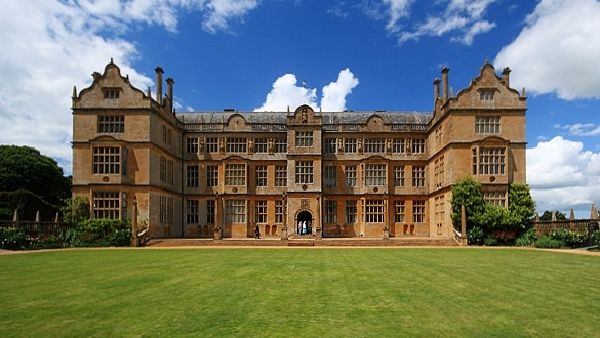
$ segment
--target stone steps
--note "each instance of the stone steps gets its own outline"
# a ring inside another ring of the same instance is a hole
[[[291,239],[283,240],[275,238],[263,239],[225,239],[221,240],[203,239],[188,239],[162,238],[152,239],[148,242],[147,246],[155,247],[218,246],[274,247],[278,246],[301,247],[332,247],[336,246],[347,247],[391,247],[414,246],[458,246],[458,244],[453,238],[427,238],[423,237],[419,238],[411,238],[373,239],[353,238],[319,239]]]

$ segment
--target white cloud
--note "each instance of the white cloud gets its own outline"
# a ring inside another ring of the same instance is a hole
[[[246,13],[258,6],[258,0],[211,0],[206,2],[206,6],[208,12],[203,23],[203,28],[208,32],[214,33],[221,30],[228,30],[229,26],[229,21],[234,18],[242,20]]]
[[[80,90],[91,83],[91,71],[102,71],[112,56],[124,74],[128,74],[133,84],[143,89],[152,84],[151,79],[130,67],[137,56],[135,45],[118,37],[119,33],[125,31],[135,24],[159,25],[170,31],[176,31],[178,10],[201,10],[206,16],[207,30],[227,29],[227,20],[240,17],[257,5],[257,1],[209,0],[95,0],[63,1],[42,0],[38,1],[6,1],[2,4],[3,18],[0,22],[0,39],[2,46],[0,57],[0,144],[25,144],[35,146],[44,154],[55,158],[67,173],[71,173],[71,161],[72,117],[70,109],[70,98],[74,84]]]
[[[316,88],[306,88],[306,85],[298,86],[295,74],[286,74],[281,76],[274,82],[271,90],[267,95],[265,101],[260,108],[256,108],[255,111],[286,111],[287,109],[294,110],[299,106],[303,104],[308,104],[314,110],[319,110],[317,103],[317,93]],[[346,98],[352,91],[352,89],[358,85],[359,81],[350,70],[347,68],[338,73],[338,77],[336,81],[330,83],[322,88],[323,95],[321,99],[321,109],[325,111],[329,111],[333,112],[346,110]]]
[[[442,36],[448,34],[456,34],[451,37],[451,41],[460,42],[470,46],[476,36],[487,32],[494,28],[495,24],[483,19],[482,18],[489,5],[497,0],[449,0],[437,2],[443,7],[435,6],[436,10],[425,14],[425,20],[410,25],[410,28],[406,28],[409,19],[410,8],[413,2],[412,0],[384,0],[383,3],[387,9],[386,13],[388,18],[388,23],[386,28],[390,33],[397,34],[399,42],[405,42],[411,40],[418,40],[425,36]]]
[[[316,98],[316,89],[311,89],[301,86],[297,86],[296,76],[293,74],[286,74],[281,76],[274,82],[271,90],[267,95],[266,99],[262,106],[254,111],[286,111],[288,108],[292,110],[303,104],[308,104],[315,110],[317,109]]]
[[[346,98],[359,83],[359,81],[350,70],[347,68],[339,72],[337,80],[335,82],[331,82],[322,88],[323,95],[321,102],[321,109],[324,111],[329,111],[333,112],[346,110]]]
[[[386,28],[390,31],[395,33],[399,29],[398,25],[398,21],[408,15],[410,7],[412,0],[383,0],[383,4],[388,7],[387,12],[389,18],[388,23]]]
[[[70,144],[72,132],[72,116],[70,112],[70,99],[73,85],[79,84],[79,89],[91,82],[90,73],[95,70],[102,70],[112,56],[120,65],[123,72],[129,74],[133,83],[142,88],[152,83],[150,79],[130,68],[131,61],[136,56],[134,46],[130,43],[119,39],[111,40],[100,37],[89,29],[82,28],[84,14],[81,9],[68,4],[50,1],[7,2],[3,6],[4,19],[0,21],[0,39],[3,43],[3,50],[0,54],[0,101],[0,144],[26,144],[34,146],[43,153],[54,158],[70,173],[71,153]]]
[[[600,126],[592,123],[577,123],[570,125],[562,125],[556,124],[558,125],[553,126],[558,129],[568,130],[571,135],[580,136],[600,136]]]
[[[571,208],[582,210],[590,208],[592,203],[597,203],[600,199],[600,153],[595,153],[588,151],[584,151],[582,143],[565,139],[558,136],[548,141],[541,141],[533,148],[527,150],[527,181],[531,188],[531,192],[539,210],[567,210]]]
[[[581,98],[600,98],[600,65],[598,58],[600,51],[600,2],[593,0],[542,0],[526,20],[526,26],[515,40],[500,51],[493,63],[498,67],[510,66],[514,71],[510,81],[517,89],[524,86],[532,93],[556,93],[559,97],[567,100]]]

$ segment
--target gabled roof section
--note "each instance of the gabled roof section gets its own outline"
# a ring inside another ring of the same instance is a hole
[[[106,66],[103,74],[96,72],[92,73],[93,80],[90,86],[82,90],[77,94],[76,88],[74,88],[73,98],[73,108],[130,108],[149,108],[153,100],[150,96],[146,95],[143,91],[133,86],[130,81],[128,76],[122,76],[120,69],[112,60]],[[103,89],[112,88],[119,90],[119,99],[105,100]],[[127,105],[119,104],[119,101],[127,101]]]
[[[487,62],[481,67],[479,75],[472,80],[467,88],[460,90],[455,97],[448,98],[448,106],[442,108],[481,109],[511,109],[526,110],[526,98],[520,95],[518,91],[509,87],[509,77],[510,69],[506,68],[502,77],[497,76],[495,69],[491,64]],[[482,92],[486,92],[490,95],[483,95]]]

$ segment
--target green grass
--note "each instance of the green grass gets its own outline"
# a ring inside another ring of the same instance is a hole
[[[538,251],[478,249],[298,249],[73,250],[0,256],[0,337],[106,336],[225,336],[322,337],[329,336],[380,337],[384,336],[497,337],[521,336],[590,337],[600,335],[600,257]]]

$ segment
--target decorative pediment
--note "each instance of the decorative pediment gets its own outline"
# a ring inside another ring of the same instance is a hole
[[[128,102],[127,108],[148,108],[152,99],[141,90],[133,86],[130,81],[128,76],[122,76],[120,69],[111,59],[110,63],[106,65],[103,75],[95,71],[92,75],[93,80],[91,85],[78,93],[74,87],[73,100],[73,108],[119,108],[124,104],[121,102]]]
[[[229,117],[228,122],[227,122],[230,129],[244,129],[246,125],[246,121],[244,117],[240,114],[234,114]]]
[[[312,125],[321,123],[321,117],[316,115],[314,110],[307,104],[303,104],[297,108],[294,112],[293,116],[291,118],[291,123],[299,125]]]
[[[372,114],[367,120],[367,130],[370,131],[376,131],[383,130],[384,128],[384,121],[382,117],[376,114]]]

